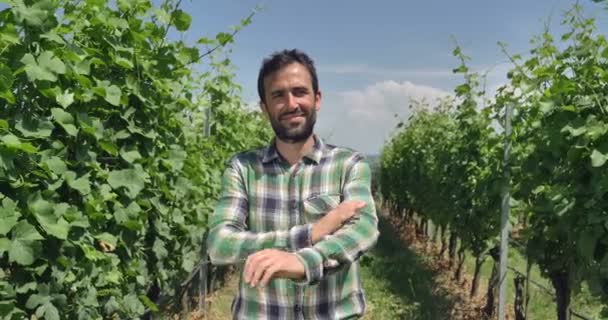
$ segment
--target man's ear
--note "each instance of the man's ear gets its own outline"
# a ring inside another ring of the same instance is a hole
[[[320,110],[322,98],[322,94],[321,91],[317,91],[315,94],[315,108],[317,112]]]
[[[260,101],[259,104],[261,112],[268,118],[269,116],[267,110],[266,104],[264,102]]]

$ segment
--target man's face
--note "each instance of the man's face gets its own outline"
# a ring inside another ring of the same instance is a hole
[[[320,110],[321,94],[320,92],[315,93],[312,86],[312,78],[305,66],[299,63],[292,63],[271,74],[264,78],[264,89],[265,103],[262,103],[262,109],[269,119],[277,137],[281,140],[288,143],[295,143],[304,141],[311,136],[316,119],[316,112]]]

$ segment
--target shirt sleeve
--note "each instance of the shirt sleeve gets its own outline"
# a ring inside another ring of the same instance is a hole
[[[313,224],[308,224],[295,226],[288,230],[283,230],[261,233],[248,232],[246,223],[249,212],[249,205],[245,182],[238,157],[234,157],[228,164],[223,174],[220,197],[210,220],[209,226],[210,230],[207,240],[208,254],[212,263],[216,265],[233,264],[241,262],[251,254],[264,249],[275,248],[293,252],[312,245],[311,233]]]
[[[358,153],[350,160],[354,162],[347,173],[343,190],[344,200],[361,200],[368,204],[345,225],[333,234],[326,237],[311,247],[298,250],[296,254],[305,267],[307,279],[300,284],[313,284],[319,281],[326,275],[331,273],[341,266],[350,264],[356,261],[375,244],[379,235],[378,228],[378,220],[371,190],[371,169]],[[324,266],[333,260],[337,261],[340,265],[328,267]]]

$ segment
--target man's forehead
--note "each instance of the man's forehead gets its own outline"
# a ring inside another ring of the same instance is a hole
[[[268,85],[279,80],[287,80],[301,82],[305,85],[310,85],[312,81],[311,76],[307,68],[303,65],[297,62],[294,62],[289,64],[282,67],[276,71],[269,74],[264,78],[264,84]],[[295,77],[289,77],[293,75]]]

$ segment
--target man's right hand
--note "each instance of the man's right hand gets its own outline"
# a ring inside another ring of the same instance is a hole
[[[314,244],[320,241],[324,237],[335,232],[346,222],[350,219],[361,209],[367,205],[365,202],[356,200],[350,200],[343,202],[334,209],[329,212],[322,218],[315,223],[312,228],[312,243]]]

